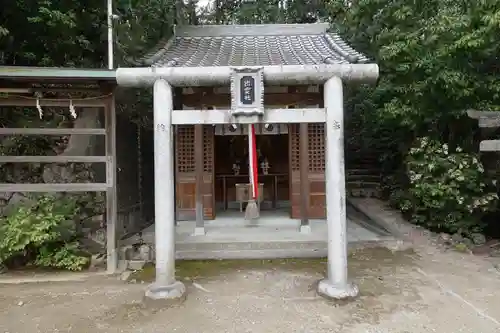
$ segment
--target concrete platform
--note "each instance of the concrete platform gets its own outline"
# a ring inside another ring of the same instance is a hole
[[[271,211],[262,213],[258,222],[250,222],[245,220],[241,212],[229,212],[219,213],[215,220],[205,221],[205,235],[195,235],[195,221],[188,221],[178,222],[176,229],[176,258],[181,259],[244,259],[324,257],[327,255],[327,225],[325,220],[311,220],[309,232],[300,232],[300,220],[290,219],[287,211]],[[352,212],[348,217],[348,226],[347,235],[350,248],[375,246],[395,239],[382,229],[372,226],[360,216]],[[139,234],[123,240],[121,244],[125,246],[135,244],[154,244],[154,225],[150,225]]]

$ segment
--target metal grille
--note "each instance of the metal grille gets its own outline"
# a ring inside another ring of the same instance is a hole
[[[194,149],[195,151],[194,138],[194,125],[177,125],[176,145],[177,165],[177,171],[182,173],[191,172],[195,172],[195,156]]]
[[[299,124],[290,124],[289,126],[290,148],[290,153],[291,169],[292,171],[296,171],[300,170],[299,149]]]
[[[203,137],[204,164],[204,172],[212,172],[213,170],[213,164],[214,138],[214,127],[212,126],[204,126]]]
[[[309,154],[309,172],[321,172],[325,171],[325,124],[321,123],[308,124],[308,130],[309,138],[308,142]]]

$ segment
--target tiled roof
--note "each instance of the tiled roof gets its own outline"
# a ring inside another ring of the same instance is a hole
[[[155,50],[144,57],[141,62],[154,67],[170,67],[245,66],[296,65],[311,65],[329,63],[347,64],[368,62],[367,58],[346,44],[338,35],[327,32],[329,25],[324,23],[318,24],[301,24],[237,25],[215,26],[182,26],[177,28],[174,37],[168,41],[159,45]]]

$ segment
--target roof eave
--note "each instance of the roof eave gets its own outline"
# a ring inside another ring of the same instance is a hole
[[[6,66],[0,66],[0,79],[15,80],[59,80],[90,81],[105,81],[116,82],[116,70],[100,69],[60,68],[42,67]]]

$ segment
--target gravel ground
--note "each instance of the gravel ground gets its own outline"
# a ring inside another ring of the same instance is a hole
[[[500,298],[494,294],[500,289],[500,273],[489,263],[474,256],[452,252],[444,252],[431,245],[422,245],[414,252],[393,253],[384,249],[365,249],[352,254],[349,271],[361,290],[361,297],[348,303],[338,304],[324,300],[315,294],[315,283],[322,277],[324,264],[319,261],[285,261],[281,263],[241,266],[204,277],[203,272],[183,277],[188,285],[188,297],[184,303],[165,308],[143,305],[142,300],[145,283],[125,283],[114,277],[94,275],[80,281],[13,284],[0,284],[0,332],[20,333],[47,332],[73,332],[78,333],[101,332],[167,332],[206,333],[273,332],[398,332],[483,333],[500,332]]]

